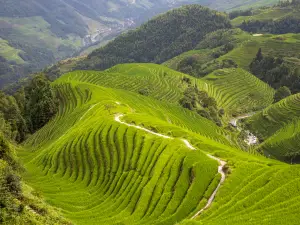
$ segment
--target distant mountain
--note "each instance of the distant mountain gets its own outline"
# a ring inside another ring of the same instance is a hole
[[[1,7],[0,14],[0,88],[10,82],[15,81],[27,74],[31,73],[57,61],[77,54],[82,50],[96,44],[101,43],[111,39],[125,30],[140,24],[144,21],[160,12],[165,11],[182,3],[175,1],[170,2],[165,0],[147,1],[123,1],[119,0],[107,1],[102,0],[98,1],[86,0],[86,1],[62,0],[55,0],[51,1],[41,0],[0,0]]]
[[[182,53],[183,52],[193,49],[203,38],[207,34],[216,30],[231,27],[230,21],[226,14],[223,14],[198,5],[191,5],[170,11],[151,20],[135,30],[120,36],[105,46],[93,52],[84,60],[79,65],[79,69],[106,69],[119,63],[142,62],[146,62],[161,63]]]

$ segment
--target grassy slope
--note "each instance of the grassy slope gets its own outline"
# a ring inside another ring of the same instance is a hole
[[[246,71],[238,68],[239,69],[226,69],[218,70],[206,76],[202,79],[208,83],[208,93],[216,99],[219,104],[219,106],[225,109],[229,115],[233,114],[237,115],[248,112],[253,111],[259,110],[271,104],[273,101],[274,90],[268,85]]]
[[[191,56],[195,56],[199,64],[207,64],[204,68],[208,68],[212,67],[217,64],[222,62],[222,60],[232,60],[241,68],[249,71],[249,66],[253,59],[256,55],[259,48],[261,48],[264,55],[278,56],[282,56],[285,60],[299,66],[300,53],[300,34],[290,34],[276,35],[266,34],[262,36],[258,36],[256,37],[246,32],[237,29],[232,32],[233,34],[230,42],[234,45],[234,49],[230,51],[226,54],[216,59],[215,60],[212,56],[214,52],[218,48],[201,48],[201,45],[196,48],[198,50],[192,50],[184,53],[174,58],[169,60],[163,64],[168,67],[174,69],[178,69],[178,64],[183,60]]]
[[[64,79],[74,79],[82,81],[87,81],[95,84],[102,85],[113,88],[120,88],[131,91],[137,92],[146,91],[148,96],[161,100],[177,104],[179,100],[183,97],[183,93],[187,85],[182,79],[184,77],[189,77],[192,83],[197,85],[202,90],[207,91],[210,96],[216,99],[219,106],[225,109],[228,115],[237,114],[261,109],[272,103],[273,94],[274,90],[249,73],[241,69],[226,69],[217,71],[201,79],[197,79],[192,77],[165,67],[154,64],[122,64],[114,67],[103,72],[87,71],[72,72],[66,75]],[[94,75],[97,74],[97,79]]]
[[[19,64],[21,64],[25,63],[23,59],[19,56],[19,52],[20,54],[21,50],[16,49],[9,45],[7,41],[0,38],[0,55],[3,57],[8,60],[12,60]]]
[[[299,146],[300,132],[300,120],[298,119],[297,119],[292,121],[277,132],[260,145],[258,148],[261,151],[273,156],[278,159],[283,160],[290,161],[294,163],[294,159],[298,161],[299,153],[300,144]]]
[[[224,2],[223,0],[217,0],[213,1],[212,5],[216,5],[216,8],[220,10],[224,10],[228,11],[237,10],[242,9],[240,10],[251,8],[255,8],[265,6],[272,5],[278,2],[277,0],[232,0]]]
[[[295,156],[299,155],[299,138],[300,132],[299,127],[300,99],[300,94],[296,94],[268,107],[261,112],[253,116],[246,121],[247,129],[249,129],[260,137],[265,140],[257,149],[261,151],[268,155],[271,155],[281,160],[290,160],[291,156]]]
[[[246,122],[250,130],[254,132],[259,134],[264,140],[270,137],[286,125],[294,120],[299,118],[300,108],[300,94],[296,94],[289,97],[279,102],[269,106],[261,112],[258,113],[247,120]]]
[[[49,50],[51,50],[57,59],[61,59],[67,56],[68,52],[62,52],[57,49],[62,45],[72,47],[74,52],[80,49],[81,45],[81,40],[79,36],[71,35],[71,34],[65,39],[61,38],[57,36],[50,30],[51,28],[50,24],[45,21],[42,17],[36,16],[38,17],[14,18],[10,18],[4,17],[0,18],[0,20],[4,21],[12,26],[13,33],[18,35],[18,37],[14,37],[13,41],[18,41],[24,44],[29,45],[38,45],[43,46]]]
[[[54,84],[58,87],[62,102],[59,115],[50,123],[29,140],[26,145],[27,151],[20,153],[29,172],[25,176],[30,183],[44,193],[48,202],[63,209],[64,215],[78,224],[114,224],[118,222],[129,224],[172,224],[183,219],[197,209],[202,198],[201,206],[206,202],[204,196],[209,196],[217,182],[210,183],[215,179],[220,179],[217,175],[217,163],[205,156],[202,152],[189,150],[179,139],[173,140],[166,140],[126,126],[115,122],[113,112],[142,115],[145,119],[152,114],[156,115],[154,123],[161,121],[158,115],[166,120],[167,114],[170,128],[177,123],[185,123],[179,118],[183,116],[187,120],[192,117],[183,113],[177,115],[178,109],[159,103],[147,98],[123,91],[104,88],[89,83],[74,81],[69,81],[61,79]],[[208,122],[199,117],[195,117],[195,121],[199,124]],[[215,124],[209,123],[208,127],[214,132]],[[107,105],[113,106],[110,111],[105,109]],[[153,109],[143,106],[153,104]],[[199,141],[207,139],[199,135]],[[115,101],[121,102],[120,107]],[[36,171],[34,176],[29,175]]]
[[[262,48],[263,55],[273,55],[282,56],[288,59],[291,58],[300,58],[299,50],[300,48],[300,43],[299,34],[270,35],[266,35],[258,37],[254,37],[248,34],[248,39],[243,42],[237,47],[224,56],[220,57],[220,59],[232,59],[242,68],[249,70],[249,66],[251,62],[255,56],[259,48]]]
[[[226,133],[212,123],[194,114],[184,110],[172,103],[176,90],[172,80],[167,82],[148,97],[125,91],[128,77],[148,77],[142,71],[148,65],[143,64],[139,66],[121,65],[112,69],[115,74],[114,80],[104,80],[104,73],[94,72],[73,72],[62,77],[55,82],[61,101],[59,115],[28,140],[24,150],[19,153],[28,171],[25,175],[25,179],[44,194],[47,201],[53,205],[62,208],[65,216],[78,224],[117,224],[173,224],[185,218],[189,218],[205,204],[206,200],[216,185],[219,178],[216,172],[217,167],[216,162],[205,156],[204,152],[208,152],[227,161],[230,168],[225,182],[220,189],[212,206],[195,221],[187,221],[186,224],[290,224],[298,224],[299,188],[300,183],[299,176],[300,170],[299,166],[291,166],[259,156],[251,155],[229,146],[231,141],[219,137]],[[194,151],[188,150],[179,139],[168,140],[116,123],[113,119],[115,113],[125,113],[127,121],[142,124],[163,133],[177,137],[187,137],[198,150]],[[153,75],[146,81],[162,85],[163,78]],[[134,91],[138,82],[132,81]],[[148,70],[153,71],[154,65],[150,64]],[[155,100],[156,96],[160,96],[161,101]],[[112,86],[119,89],[102,88]]]

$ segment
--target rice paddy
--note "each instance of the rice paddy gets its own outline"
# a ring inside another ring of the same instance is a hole
[[[43,196],[48,204],[59,209],[62,215],[76,224],[159,224],[163,225],[180,224],[297,224],[300,193],[300,167],[290,165],[255,154],[250,154],[238,149],[234,137],[231,133],[193,112],[180,107],[178,103],[186,86],[182,79],[185,75],[157,65],[149,64],[134,64],[130,65],[120,65],[104,72],[88,71],[77,71],[64,75],[53,83],[60,100],[59,113],[44,127],[27,140],[19,155],[26,169],[23,178]],[[245,98],[248,92],[245,87],[248,79],[254,79],[245,72],[225,70],[222,74],[209,75],[205,80],[190,78],[192,83],[204,88],[228,109],[237,106],[236,102],[226,102],[226,92],[234,92],[234,84],[242,94],[232,98]],[[269,99],[274,90],[262,83],[255,92],[264,91]],[[254,102],[248,101],[246,111],[260,105],[260,97]],[[227,91],[221,83],[237,79],[241,82],[233,83]],[[219,164],[216,158],[227,164],[222,170],[227,177],[221,177]],[[216,192],[211,205],[205,208],[215,190]],[[120,121],[116,120],[116,115],[124,115]],[[136,129],[141,126],[146,129]],[[147,92],[140,91],[146,88]]]

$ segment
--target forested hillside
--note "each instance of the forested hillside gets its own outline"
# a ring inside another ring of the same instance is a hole
[[[60,60],[80,53],[80,51],[94,45],[100,45],[106,42],[122,32],[139,24],[151,17],[159,13],[184,3],[180,1],[174,1],[170,2],[165,0],[145,1],[122,1],[118,0],[106,1],[94,1],[86,0],[81,2],[70,0],[57,0],[49,1],[25,0],[21,1],[15,0],[1,0],[0,21],[0,88],[4,88],[5,84],[15,82],[26,75],[39,70]]]
[[[300,33],[300,19],[299,15],[300,11],[300,0],[294,0],[292,1],[283,1],[271,7],[267,7],[256,9],[249,9],[245,11],[240,11],[232,12],[230,15],[233,20],[232,23],[237,26],[246,31],[256,33],[271,33],[275,34],[294,33]]]
[[[198,5],[191,5],[176,9],[159,16],[149,21],[137,29],[120,36],[102,48],[91,53],[87,58],[87,59],[80,62],[78,68],[83,69],[96,69],[103,70],[120,63],[139,62],[148,62],[161,63],[183,52],[193,49],[204,36],[209,33],[218,29],[227,28],[231,27],[229,20],[226,15]]]
[[[75,56],[79,54],[88,54],[93,50],[102,46],[122,32],[139,25],[157,14],[182,5],[194,3],[205,5],[213,9],[226,10],[230,10],[237,9],[249,6],[255,7],[272,4],[273,1],[260,0],[248,1],[239,1],[233,0],[229,1],[219,0],[210,1],[204,0],[175,0],[171,1],[167,0],[124,0],[97,1],[87,0],[82,1],[64,0],[55,0],[51,1],[41,0],[25,0],[21,1],[15,0],[1,0],[0,19],[0,88],[3,89],[6,84],[14,83],[32,73],[37,71],[62,59]]]

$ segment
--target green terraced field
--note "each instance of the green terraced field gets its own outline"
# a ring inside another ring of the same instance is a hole
[[[144,95],[163,101],[177,104],[182,97],[184,91],[187,87],[187,83],[183,82],[183,77],[188,77],[193,85],[197,85],[202,90],[207,91],[210,96],[216,99],[219,106],[225,109],[228,115],[242,113],[264,108],[272,103],[273,99],[274,90],[251,74],[241,69],[229,69],[219,70],[201,79],[197,79],[187,75],[156,64],[122,64],[114,67],[103,72],[89,71],[78,71],[69,73],[60,79],[67,80],[71,79],[83,82],[87,82],[112,88],[123,89],[138,93],[142,93],[146,92]]]
[[[298,213],[300,193],[300,167],[289,165],[257,155],[247,153],[235,147],[236,142],[229,132],[193,112],[181,108],[177,103],[177,99],[181,97],[184,86],[180,81],[184,75],[161,66],[142,64],[120,65],[104,72],[78,71],[64,75],[53,84],[60,98],[59,113],[48,124],[28,139],[19,155],[26,169],[24,179],[45,197],[46,202],[60,209],[61,214],[76,224],[159,224],[163,225],[174,224],[260,224],[264,225],[275,224],[298,224],[299,217]],[[194,214],[204,207],[220,181],[217,161],[207,156],[208,153],[227,162],[225,182],[221,185],[211,206],[196,218],[191,220]],[[123,121],[145,127],[155,132],[174,137],[174,139],[167,139],[119,122],[114,119],[117,114],[125,114]],[[222,93],[221,83],[217,80],[195,80],[194,84],[205,86],[206,82]],[[153,87],[147,96],[135,93],[145,87]],[[242,77],[233,74],[239,81],[250,79],[245,71],[240,71]],[[196,149],[192,150],[181,139],[187,139]],[[224,95],[218,94],[220,101],[224,101]],[[265,85],[258,85],[266,92]],[[141,79],[146,83],[140,84]]]
[[[296,119],[291,122],[287,125],[285,126],[269,138],[263,143],[258,147],[259,150],[267,155],[271,155],[276,158],[281,160],[290,161],[291,161],[292,164],[294,161],[299,161],[300,150],[300,146],[299,142],[300,138],[300,120]]]
[[[294,120],[300,118],[300,94],[296,94],[291,96],[276,103],[268,107],[261,112],[253,116],[246,121],[247,127],[249,129],[253,132],[259,134],[262,139],[266,139],[270,137],[278,131]]]
[[[263,140],[265,140],[257,149],[262,152],[266,154],[281,160],[289,161],[295,159],[297,159],[300,154],[299,149],[300,148],[299,141],[299,134],[300,110],[300,94],[296,94],[282,100],[281,101],[270,106],[246,120],[246,126],[250,131],[254,133]]]
[[[220,57],[219,60],[230,59],[236,62],[238,66],[246,70],[249,70],[249,66],[256,54],[259,48],[261,48],[264,55],[281,56],[287,59],[292,58],[300,58],[299,52],[300,48],[300,42],[299,35],[297,34],[272,35],[268,34],[261,36],[256,37],[249,34],[243,36],[244,41],[226,55]]]
[[[206,85],[208,93],[215,98],[218,103],[220,107],[224,108],[228,114],[232,115],[233,114],[237,115],[261,109],[271,104],[273,101],[274,90],[271,87],[243,69],[225,69],[221,70],[218,70],[208,75],[202,79],[206,81],[207,85]]]

